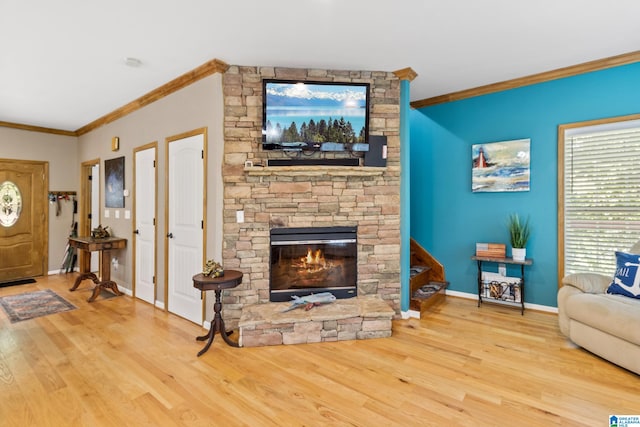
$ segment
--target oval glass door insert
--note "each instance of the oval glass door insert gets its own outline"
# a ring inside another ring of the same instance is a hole
[[[19,189],[12,181],[5,181],[0,184],[0,225],[7,227],[11,227],[18,221],[22,207],[22,197]]]

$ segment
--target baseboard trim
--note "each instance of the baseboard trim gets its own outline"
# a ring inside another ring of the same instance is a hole
[[[47,275],[51,275],[66,274],[71,274],[69,273],[61,272],[61,269],[57,269],[55,270],[51,270],[47,272]],[[77,267],[76,266],[73,270],[73,272],[79,272],[79,268]]]
[[[405,319],[415,318],[420,319],[420,312],[419,312],[415,310],[407,310],[409,311],[405,311],[401,312],[401,318],[407,320]]]
[[[121,284],[118,284],[118,290],[119,290],[123,293],[128,296],[132,296],[133,295],[131,290],[125,287]]]
[[[548,306],[536,304],[526,303],[525,301],[525,309],[528,309],[538,311],[553,313],[557,314],[558,312],[557,307]],[[446,291],[446,295],[449,296],[473,300],[478,301],[478,295],[476,294],[457,291],[453,291],[448,289]]]

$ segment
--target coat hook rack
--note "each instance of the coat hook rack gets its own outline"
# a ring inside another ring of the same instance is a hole
[[[61,212],[61,205],[60,201],[63,200],[66,202],[71,201],[73,202],[73,211],[74,215],[77,211],[76,191],[50,191],[48,194],[48,201],[52,204],[56,204],[56,216],[60,216]]]
[[[50,202],[54,202],[61,199],[69,200],[70,198],[74,198],[75,200],[76,193],[77,195],[76,191],[51,191],[48,193],[48,197]]]
[[[75,191],[50,191],[49,193],[50,195],[61,196],[74,196],[78,193]]]

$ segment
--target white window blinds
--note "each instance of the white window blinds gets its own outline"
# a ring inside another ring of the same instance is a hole
[[[564,149],[565,153],[564,212],[564,274],[580,272],[595,272],[614,275],[615,267],[615,250],[627,251],[640,237],[640,124],[636,121],[631,128],[629,122],[619,125],[625,129],[612,129],[610,124],[606,130],[587,128],[573,130],[565,134]]]

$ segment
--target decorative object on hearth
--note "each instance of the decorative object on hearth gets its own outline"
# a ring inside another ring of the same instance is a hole
[[[224,276],[224,270],[221,264],[212,259],[207,261],[206,261],[202,274],[205,276],[216,277],[220,277]]]
[[[316,294],[312,294],[305,296],[299,297],[294,295],[292,298],[293,300],[290,306],[281,312],[286,312],[302,307],[307,311],[316,306],[332,303],[332,302],[336,301],[336,297],[332,293],[328,292],[324,292]]]
[[[108,229],[110,228],[108,226],[102,227],[101,223],[98,227],[94,228],[91,232],[91,237],[96,239],[100,239],[107,238],[111,236],[111,234]]]

